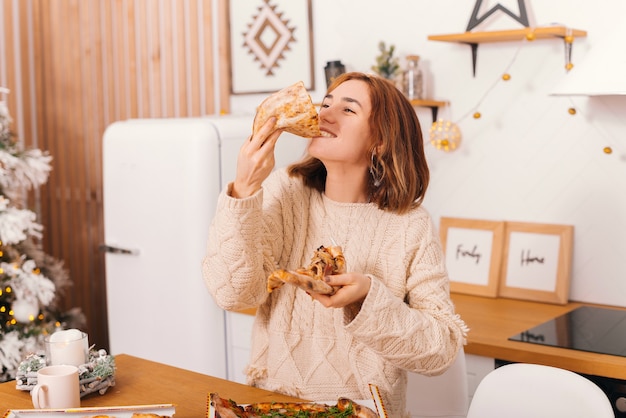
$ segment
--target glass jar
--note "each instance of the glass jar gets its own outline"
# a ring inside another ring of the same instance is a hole
[[[403,92],[409,100],[424,99],[424,88],[423,73],[420,64],[420,57],[416,55],[408,55],[406,58],[407,66],[403,74]]]

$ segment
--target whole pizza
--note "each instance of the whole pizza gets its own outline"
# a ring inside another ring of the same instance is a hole
[[[359,404],[347,398],[339,398],[337,402],[331,405],[320,403],[272,402],[257,403],[241,405],[230,399],[223,399],[216,393],[210,393],[210,402],[215,411],[215,418],[279,418],[283,417],[312,418],[379,418],[378,414],[368,407]]]

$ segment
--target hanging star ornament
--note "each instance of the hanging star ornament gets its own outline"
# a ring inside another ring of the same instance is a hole
[[[490,16],[498,11],[504,12],[512,18],[526,27],[530,27],[524,0],[518,0],[519,12],[518,16],[505,7],[500,3],[498,3],[481,16],[478,16],[483,0],[476,0],[475,6],[467,26],[466,31],[470,31],[476,27]]]

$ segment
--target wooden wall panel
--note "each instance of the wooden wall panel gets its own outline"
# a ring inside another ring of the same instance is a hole
[[[53,169],[49,182],[30,198],[30,204],[36,206],[40,222],[45,226],[43,243],[46,252],[64,261],[74,285],[64,300],[64,307],[80,306],[86,314],[91,343],[108,349],[104,255],[97,248],[104,242],[102,204],[102,136],[107,126],[115,121],[131,118],[181,117],[214,114],[217,90],[214,84],[213,39],[213,0],[0,0],[0,84],[12,90],[7,100],[15,120],[14,129],[27,146],[34,146],[49,151],[53,158]],[[226,101],[219,108],[228,111]]]

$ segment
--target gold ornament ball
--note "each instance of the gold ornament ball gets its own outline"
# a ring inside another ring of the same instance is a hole
[[[535,40],[535,36],[534,32],[530,32],[526,34],[526,38],[528,41],[532,41]]]
[[[571,115],[575,115],[576,113],[576,109],[571,107],[568,109],[568,113]]]
[[[565,69],[568,71],[570,71],[574,66],[574,64],[570,62],[569,62],[565,65]]]
[[[461,135],[460,130],[457,125],[450,121],[440,119],[432,124],[430,130],[430,142],[436,149],[445,151],[446,152],[454,151],[461,143]]]
[[[603,152],[606,154],[612,154],[612,148],[608,146],[606,147],[604,147]]]
[[[476,119],[477,119],[481,118],[481,114],[480,112],[476,112],[473,114],[473,118]]]
[[[504,75],[503,73],[502,79],[505,81],[509,81],[511,78],[510,74],[506,73]]]
[[[575,38],[571,35],[568,35],[564,37],[564,41],[569,44],[573,43],[574,39]]]

